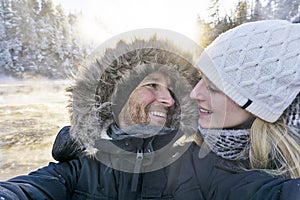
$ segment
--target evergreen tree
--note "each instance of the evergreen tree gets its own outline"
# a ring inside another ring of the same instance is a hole
[[[291,20],[290,19],[298,14],[299,6],[299,0],[277,0],[276,2],[276,6],[274,16],[274,18],[287,20]]]
[[[37,68],[38,68],[35,62],[36,52],[36,45],[38,37],[37,38],[35,19],[34,21],[35,16],[35,12],[31,11],[33,10],[27,0],[20,0],[17,5],[15,5],[18,10],[19,13],[16,15],[20,16],[19,24],[18,25],[19,33],[17,33],[20,38],[21,46],[21,51],[19,51],[18,58],[18,64],[22,70],[22,77],[24,78],[28,76],[30,77],[35,75],[36,73]]]
[[[255,21],[262,20],[264,17],[263,11],[263,7],[260,1],[261,0],[255,0],[255,4],[251,15],[251,21]]]
[[[2,45],[3,49],[1,53],[1,57],[0,60],[2,60],[1,63],[4,70],[3,71],[8,73],[9,75],[11,72],[16,76],[20,76],[24,70],[20,64],[19,61],[18,57],[22,48],[19,26],[21,18],[17,16],[21,12],[17,6],[15,1],[7,0],[3,0],[2,3],[4,12],[3,13],[3,20],[5,36],[4,37],[4,41],[2,41]]]
[[[235,17],[234,15],[235,20],[235,24],[236,26],[244,23],[248,21],[249,21],[248,15],[249,17],[248,10],[248,6],[247,1],[243,0],[245,1],[242,1],[238,2],[238,4],[235,10]]]
[[[204,22],[201,18],[198,19],[199,35],[198,34],[199,39],[198,44],[203,48],[204,48],[210,44],[212,39],[210,38],[210,34],[212,31],[212,29],[209,24]]]
[[[10,20],[12,14],[11,7],[11,2],[8,0],[2,0],[0,4],[0,73],[3,74],[9,74],[9,69],[13,66],[13,62],[12,57],[9,50],[9,45],[11,38],[9,37],[8,30],[11,27]]]
[[[208,22],[212,25],[218,23],[220,20],[220,4],[219,0],[209,0],[209,5],[210,3],[209,10],[211,13],[209,17],[211,18],[211,22]]]
[[[54,6],[52,0],[2,0],[0,6],[0,75],[9,75],[20,78],[29,78],[39,76],[54,78],[62,78],[72,71],[77,69],[77,65],[82,62],[83,58],[86,56],[88,47],[81,44],[75,39],[78,32],[76,25],[77,21],[77,14],[73,14],[65,15],[61,6]]]
[[[282,19],[286,20],[291,21],[292,19],[300,21],[299,8],[300,0],[255,0],[250,3],[246,0],[239,0],[236,7],[234,11],[231,15],[219,16],[219,0],[211,0],[212,6],[210,7],[211,11],[212,20],[209,22],[204,22],[204,20],[199,19],[199,29],[201,29],[201,38],[198,44],[206,46],[215,39],[218,35],[231,28],[249,21],[254,21],[268,19]],[[203,32],[203,30],[206,31],[208,32]],[[263,7],[262,1],[264,3]]]

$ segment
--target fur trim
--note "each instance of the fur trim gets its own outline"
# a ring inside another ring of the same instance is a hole
[[[197,121],[197,115],[194,103],[189,99],[189,93],[199,79],[199,72],[194,66],[194,62],[192,59],[192,55],[177,48],[170,41],[158,40],[155,36],[149,40],[142,40],[136,39],[131,43],[119,42],[114,49],[107,49],[103,56],[99,55],[95,55],[92,62],[87,66],[81,68],[79,72],[74,78],[74,84],[66,90],[70,93],[70,99],[69,110],[71,117],[71,135],[86,147],[90,152],[94,152],[94,143],[97,139],[106,138],[105,131],[109,125],[115,121],[112,111],[113,105],[124,107],[123,106],[127,100],[129,95],[137,85],[135,84],[128,84],[129,81],[136,80],[142,80],[143,76],[137,76],[143,73],[145,78],[147,71],[156,70],[157,67],[169,69],[174,74],[176,81],[174,92],[179,104],[178,115],[173,120],[172,124],[174,128],[178,128],[187,133],[196,133]],[[126,93],[125,97],[119,98],[119,95]]]

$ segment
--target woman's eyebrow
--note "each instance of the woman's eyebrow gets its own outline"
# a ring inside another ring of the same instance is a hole
[[[204,83],[212,84],[212,83],[207,77],[203,75],[201,78],[206,82]]]

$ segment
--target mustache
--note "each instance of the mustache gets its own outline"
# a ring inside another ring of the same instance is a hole
[[[171,122],[174,112],[174,108],[170,107],[165,107],[162,105],[153,105],[137,104],[139,105],[135,105],[129,109],[129,113],[131,120],[133,123],[134,124],[148,124],[149,122],[149,116],[151,111],[157,111],[166,113],[167,117],[166,118],[166,123],[165,125],[167,126],[171,124]]]
[[[154,111],[161,112],[166,113],[165,126],[169,127],[171,124],[175,113],[175,109],[176,103],[172,106],[171,107],[167,107],[160,103],[157,103],[153,102],[149,104],[149,102],[138,101],[137,98],[130,97],[126,105],[125,106],[124,111],[123,121],[125,121],[127,125],[142,124],[149,124],[150,122],[149,120],[150,112]]]
[[[145,109],[145,112],[148,113],[151,111],[164,111],[167,115],[168,119],[170,115],[172,117],[173,114],[175,109],[174,108],[175,106],[170,107],[166,107],[160,104],[155,104],[157,105],[147,105]]]

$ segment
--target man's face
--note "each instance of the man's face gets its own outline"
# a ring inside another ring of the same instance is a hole
[[[175,101],[172,96],[169,90],[170,82],[171,82],[170,78],[163,74],[158,72],[154,72],[145,77],[143,80],[131,94],[127,102],[123,108],[119,116],[120,127],[124,127],[131,126],[137,124],[145,124],[157,126],[168,126],[170,122],[168,119],[170,119],[170,115],[172,115],[174,108]]]

